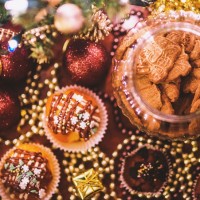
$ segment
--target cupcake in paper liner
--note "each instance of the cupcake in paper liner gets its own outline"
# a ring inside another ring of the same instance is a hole
[[[31,143],[22,144],[9,150],[2,158],[0,164],[0,195],[3,200],[13,200],[11,199],[20,200],[50,200],[56,189],[58,185],[60,178],[60,169],[58,161],[50,149],[42,145]]]
[[[107,126],[107,112],[105,107],[102,101],[98,96],[88,89],[78,86],[74,85],[72,86],[68,86],[57,91],[53,95],[48,98],[44,114],[43,122],[47,137],[54,145],[62,150],[74,152],[85,151],[99,143],[102,139],[105,133]]]
[[[193,191],[192,196],[193,198],[191,199],[196,200],[200,200],[200,175],[198,175],[194,182],[193,187]]]
[[[120,176],[119,178],[121,183],[121,187],[129,191],[131,195],[137,195],[143,197],[147,196],[150,197],[160,197],[163,191],[166,186],[168,179],[171,175],[172,170],[171,169],[171,165],[170,161],[168,157],[165,153],[160,150],[149,145],[145,145],[136,149],[130,153],[124,158],[123,158],[120,172]]]

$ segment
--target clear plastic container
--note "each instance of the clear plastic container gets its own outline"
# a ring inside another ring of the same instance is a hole
[[[179,11],[171,11],[168,13],[164,13],[139,23],[132,29],[128,33],[121,42],[113,59],[113,72],[112,83],[117,103],[129,120],[141,130],[151,135],[158,136],[162,138],[179,139],[190,138],[196,137],[200,135],[200,85],[200,57],[200,16],[191,12]]]

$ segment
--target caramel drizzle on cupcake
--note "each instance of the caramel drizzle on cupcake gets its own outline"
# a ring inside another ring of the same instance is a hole
[[[54,95],[52,99],[52,102],[48,118],[48,124],[49,128],[51,128],[55,134],[61,133],[62,134],[66,134],[70,132],[78,132],[80,136],[80,138],[84,138],[84,140],[88,140],[90,136],[96,132],[99,126],[100,120],[99,115],[99,111],[97,106],[94,106],[90,100],[86,100],[82,95],[77,94],[73,92],[68,93],[70,94],[62,94],[64,93]]]
[[[13,194],[11,193],[18,195],[19,199],[43,199],[46,194],[47,184],[51,181],[52,177],[51,173],[50,172],[47,167],[47,163],[48,163],[47,159],[43,158],[41,154],[42,153],[39,153],[31,152],[19,149],[15,149],[12,155],[12,156],[7,159],[1,172],[0,179],[1,177],[2,182],[5,186],[6,187],[10,188],[10,193]]]

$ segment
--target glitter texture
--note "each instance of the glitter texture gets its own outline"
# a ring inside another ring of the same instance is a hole
[[[15,124],[19,121],[20,117],[20,104],[18,99],[13,94],[13,93],[7,91],[5,92],[4,90],[0,90],[0,125],[0,130],[4,129],[11,126]]]
[[[97,84],[102,80],[105,75],[107,71],[109,66],[108,63],[109,58],[107,53],[104,47],[99,43],[92,42],[88,40],[84,40],[78,39],[76,40],[72,40],[69,44],[67,50],[65,54],[65,58],[64,65],[65,65],[68,72],[71,76],[73,81],[78,84],[85,85],[93,85]]]
[[[150,10],[152,10],[152,15],[172,10],[179,10],[192,11],[196,13],[200,13],[200,1],[198,0],[158,0],[149,6]]]

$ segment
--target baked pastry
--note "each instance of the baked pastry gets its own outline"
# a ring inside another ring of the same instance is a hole
[[[6,153],[2,159],[0,165],[0,194],[3,199],[30,200],[50,199],[53,193],[54,193],[59,181],[60,173],[58,162],[55,157],[49,149],[41,145],[35,144],[22,144],[18,146],[20,147],[15,147]]]
[[[62,149],[72,151],[85,150],[90,147],[96,144],[100,141],[104,134],[106,129],[107,123],[107,113],[105,107],[100,99],[94,93],[87,89],[82,87],[75,86],[71,86],[62,89],[53,94],[47,101],[44,118],[44,125],[46,132],[47,136],[54,145]]]
[[[158,136],[162,138],[173,139],[184,139],[198,136],[200,132],[199,118],[200,98],[198,86],[200,82],[200,73],[199,68],[200,62],[200,40],[197,32],[195,33],[192,29],[181,29],[186,25],[182,22],[186,21],[192,25],[196,23],[197,16],[190,17],[190,13],[177,11],[158,15],[155,19],[149,18],[145,21],[141,21],[135,27],[130,30],[120,43],[113,58],[113,68],[112,79],[113,93],[117,101],[118,106],[122,109],[123,114],[126,115],[132,124],[142,131],[153,136]],[[181,26],[177,28],[176,22],[180,22]]]
[[[170,173],[170,161],[163,152],[148,145],[138,148],[127,155],[123,160],[120,174],[120,180],[124,188],[128,190],[131,194],[142,195],[155,196],[159,196],[163,190],[167,182]]]

